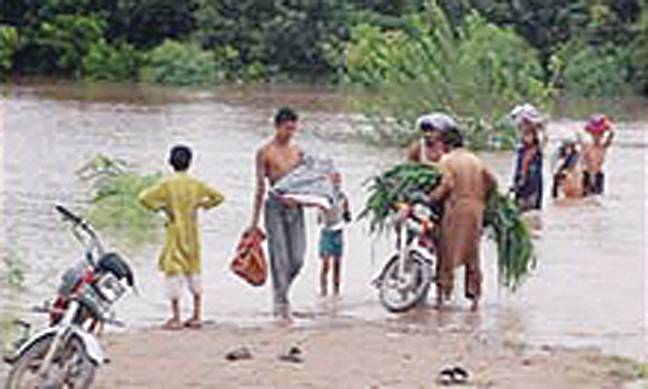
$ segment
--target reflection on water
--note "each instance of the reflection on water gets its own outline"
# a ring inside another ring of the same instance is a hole
[[[356,211],[362,206],[364,178],[401,159],[402,150],[373,148],[347,139],[350,126],[344,96],[327,89],[267,88],[202,92],[186,91],[153,99],[154,103],[142,102],[140,92],[122,87],[103,91],[96,102],[75,86],[60,88],[29,86],[9,89],[3,102],[2,237],[1,247],[14,247],[28,263],[27,290],[19,299],[0,294],[0,312],[36,304],[51,295],[62,269],[80,259],[81,251],[52,210],[53,203],[63,203],[80,210],[88,201],[88,190],[73,172],[97,152],[131,161],[142,172],[164,171],[167,151],[174,142],[187,142],[196,150],[194,173],[211,183],[228,197],[225,206],[201,215],[206,318],[217,321],[253,324],[270,321],[270,289],[248,287],[227,270],[239,235],[250,219],[253,184],[252,163],[255,150],[272,132],[270,118],[275,107],[288,103],[301,107],[302,119],[298,140],[309,151],[333,157],[345,175],[345,188]],[[381,320],[418,331],[448,330],[509,340],[597,346],[614,353],[638,357],[644,349],[644,218],[647,199],[643,188],[647,123],[620,124],[618,137],[607,164],[609,192],[600,200],[553,204],[547,198],[537,242],[540,260],[536,274],[513,296],[496,286],[495,250],[491,243],[484,243],[485,301],[479,315],[468,314],[458,286],[454,308],[446,313],[425,309],[400,316],[388,315],[379,304],[376,291],[368,284],[391,249],[389,238],[369,238],[364,224],[353,224],[347,231],[347,251],[343,264],[343,296],[338,302],[316,298],[319,263],[316,252],[317,229],[313,213],[308,214],[309,247],[304,268],[293,289],[298,325],[312,325],[349,319]],[[125,247],[107,235],[105,241],[128,256],[137,270],[142,296],[129,298],[117,307],[121,316],[134,327],[160,323],[169,313],[157,267],[158,246],[146,245],[138,249]],[[508,186],[512,153],[482,155],[498,174],[503,188]],[[561,121],[552,123],[549,132],[555,140],[582,126],[579,122]]]

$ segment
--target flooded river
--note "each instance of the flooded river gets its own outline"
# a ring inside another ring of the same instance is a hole
[[[73,173],[97,152],[130,161],[140,172],[166,171],[165,161],[170,146],[177,142],[189,143],[197,153],[192,171],[226,194],[227,201],[222,207],[201,215],[206,320],[244,325],[270,323],[270,287],[249,288],[227,270],[238,236],[251,220],[253,181],[253,156],[256,148],[272,134],[272,110],[285,103],[298,107],[302,118],[297,141],[312,153],[333,157],[344,175],[344,185],[354,209],[359,211],[364,198],[362,182],[369,176],[402,159],[403,150],[371,147],[348,136],[351,126],[344,95],[328,89],[289,87],[264,87],[210,91],[149,92],[126,87],[89,90],[81,86],[36,86],[5,87],[0,113],[2,134],[1,205],[2,234],[0,244],[4,254],[20,257],[26,264],[25,291],[0,291],[0,316],[22,315],[38,321],[24,310],[53,295],[60,272],[80,258],[81,250],[53,210],[52,205],[59,202],[79,211],[87,205],[89,188]],[[399,321],[405,326],[467,330],[531,343],[597,347],[611,353],[640,358],[646,349],[645,326],[647,214],[646,165],[648,122],[630,121],[618,124],[618,135],[606,165],[608,194],[597,200],[555,205],[547,196],[538,239],[539,267],[525,285],[513,296],[497,288],[494,246],[488,240],[484,243],[485,300],[479,317],[468,316],[459,286],[453,310],[442,315],[431,309],[400,317],[385,312],[369,282],[380,268],[393,243],[388,238],[370,239],[362,222],[351,225],[347,232],[347,249],[343,264],[343,291],[340,301],[321,301],[317,296],[319,261],[316,254],[318,232],[313,211],[307,214],[309,243],[305,265],[292,290],[295,309],[304,314],[297,322],[300,326],[324,323],[331,318]],[[120,317],[132,327],[151,326],[163,321],[168,313],[161,277],[157,270],[158,243],[145,243],[141,248],[128,247],[112,236],[103,237],[108,244],[127,254],[136,269],[142,296],[130,297],[117,307]],[[511,153],[482,155],[498,175],[503,186],[508,186],[513,157]],[[548,130],[554,140],[583,126],[582,121],[553,121]]]

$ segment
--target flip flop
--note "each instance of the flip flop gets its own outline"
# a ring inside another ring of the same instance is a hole
[[[469,373],[463,368],[459,366],[455,366],[453,369],[453,373],[454,383],[457,384],[463,384],[467,383],[469,377]]]
[[[301,350],[298,347],[294,346],[290,348],[290,350],[285,354],[279,355],[278,359],[282,361],[294,363],[303,363],[304,361]]]
[[[170,319],[164,323],[161,327],[163,330],[176,331],[181,330],[183,327],[182,322],[181,324],[178,320],[172,319]]]
[[[225,355],[225,359],[229,361],[234,361],[252,359],[252,354],[250,350],[246,347],[244,346],[230,351]]]
[[[447,367],[441,370],[437,379],[438,383],[445,386],[456,385],[463,385],[468,382],[469,374],[465,369],[459,366],[455,366],[451,367]]]
[[[439,373],[437,380],[438,383],[442,385],[447,386],[452,385],[454,382],[454,370],[451,368],[443,368]]]

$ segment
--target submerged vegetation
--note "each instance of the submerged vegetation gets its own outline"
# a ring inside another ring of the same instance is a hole
[[[26,265],[19,257],[12,253],[6,252],[2,256],[2,267],[0,271],[0,284],[2,288],[15,289],[23,289],[25,280]]]
[[[91,204],[86,213],[89,220],[98,230],[104,230],[131,245],[139,245],[143,243],[152,241],[156,237],[160,221],[156,215],[146,210],[139,204],[138,196],[141,191],[157,182],[161,177],[160,173],[142,175],[131,170],[126,162],[99,154],[91,160],[77,172],[79,178],[90,184],[91,198]]]

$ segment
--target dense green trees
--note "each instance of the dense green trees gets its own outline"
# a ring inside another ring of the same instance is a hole
[[[3,0],[0,4],[0,71],[4,74],[46,74],[59,76],[114,80],[132,79],[175,84],[186,84],[256,79],[271,80],[328,80],[355,79],[347,74],[346,58],[353,31],[357,34],[361,26],[392,36],[411,35],[412,20],[426,13],[427,0],[266,0]],[[642,0],[438,0],[438,4],[456,34],[470,17],[473,24],[477,14],[493,28],[504,28],[508,35],[519,37],[534,48],[537,59],[524,66],[540,66],[542,81],[567,88],[570,95],[596,96],[609,93],[616,95],[638,90],[646,94],[648,71],[646,3]],[[504,62],[512,50],[504,43],[491,49],[502,51],[497,55]],[[187,61],[172,61],[168,54],[177,55]]]
[[[409,17],[400,30],[382,31],[376,27],[363,24],[354,28],[347,55],[347,77],[350,81],[378,89],[380,98],[363,103],[361,107],[372,121],[380,141],[406,143],[411,135],[414,122],[421,113],[437,110],[451,111],[472,129],[469,133],[473,147],[482,148],[496,144],[502,147],[511,146],[515,134],[508,128],[493,125],[517,102],[528,100],[541,102],[551,96],[551,89],[542,82],[542,71],[536,51],[526,41],[509,29],[500,28],[488,22],[476,12],[471,12],[460,25],[455,25],[441,7],[431,3],[424,10]]]

